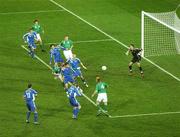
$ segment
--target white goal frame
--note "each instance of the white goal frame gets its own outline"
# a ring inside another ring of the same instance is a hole
[[[151,14],[144,11],[142,11],[141,14],[141,48],[143,49],[141,54],[143,58],[144,56],[145,58],[144,51],[144,34],[145,22],[144,18],[145,20],[145,16],[146,16],[159,23],[162,25],[163,25],[171,30],[172,30],[177,33],[180,34],[180,30],[177,29],[171,26],[165,22],[164,22],[161,20],[151,15]],[[177,54],[180,54],[180,49],[178,49]],[[175,10],[174,12],[176,12]]]

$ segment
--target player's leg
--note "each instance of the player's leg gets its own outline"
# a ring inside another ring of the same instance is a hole
[[[77,75],[81,78],[81,80],[86,87],[88,87],[88,85],[80,70],[78,70],[76,71]]]
[[[39,44],[42,52],[45,52],[44,48],[43,50],[44,45],[42,40],[40,34],[37,34],[37,41]]]
[[[99,93],[97,98],[96,103],[98,108],[97,115],[98,117],[100,115],[102,110],[101,109],[100,102],[101,104],[102,98],[101,93]]]
[[[103,93],[103,102],[104,104],[103,109],[106,113],[107,111],[107,101],[108,103],[107,94],[105,93]]]
[[[27,103],[26,105],[28,110],[26,114],[26,123],[30,123],[29,122],[31,111],[31,109],[30,104]]]
[[[69,55],[67,50],[64,50],[63,53],[66,60],[70,59],[69,58]]]
[[[143,75],[144,77],[144,73],[142,68],[140,62],[138,62],[136,63],[140,71],[142,77]]]
[[[78,114],[81,108],[80,104],[79,103],[74,107],[73,112],[73,119],[77,119]]]
[[[71,50],[68,50],[68,56],[71,60],[73,57],[73,55]]]
[[[34,113],[34,124],[38,124],[38,114],[36,106],[34,102],[33,102],[31,107],[31,111],[35,112]]]
[[[132,70],[132,65],[135,64],[131,61],[128,66],[129,67],[129,71],[130,75],[131,75],[133,71]]]

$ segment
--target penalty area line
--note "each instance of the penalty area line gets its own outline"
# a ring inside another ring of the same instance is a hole
[[[36,55],[35,54],[35,58],[38,60],[47,67],[51,70],[52,70],[52,67],[49,65],[44,61]],[[97,107],[96,103],[89,98],[88,96],[83,93],[81,94],[91,103],[95,106]],[[101,108],[102,112],[108,116],[109,117],[111,117],[111,115],[110,115]],[[22,48],[28,52],[30,51],[23,45],[21,45]]]
[[[15,14],[13,15],[18,14],[28,14],[41,13],[55,12],[61,12],[66,10],[61,9],[63,10],[46,10],[34,11],[30,11],[16,12],[6,12],[2,13],[4,12],[0,13],[0,15],[11,15]]]
[[[127,115],[114,116],[110,116],[110,118],[124,118],[137,117],[151,116],[167,115],[178,114],[180,114],[180,111],[176,111],[178,112],[168,112],[154,113],[141,114]]]
[[[116,42],[120,45],[124,47],[124,48],[128,48],[128,46],[123,43],[109,34],[99,28],[92,24],[88,21],[84,19],[78,15],[66,8],[57,2],[53,0],[49,0],[50,2],[62,9],[66,11],[70,14],[74,16],[83,22],[87,24],[96,30],[108,37]],[[180,78],[179,78],[166,70],[155,63],[149,59],[145,57],[143,57],[146,61],[150,63],[159,69],[163,72],[175,79],[180,82]]]

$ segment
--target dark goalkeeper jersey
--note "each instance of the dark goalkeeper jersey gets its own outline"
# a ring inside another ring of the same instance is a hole
[[[135,49],[131,50],[131,51],[133,58],[137,58],[136,59],[140,57],[140,54],[139,53],[143,50],[141,49]]]

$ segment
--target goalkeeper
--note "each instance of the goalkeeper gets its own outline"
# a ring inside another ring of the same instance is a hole
[[[135,62],[136,63],[140,71],[141,76],[143,77],[144,75],[143,70],[140,63],[141,59],[141,53],[142,49],[135,48],[133,44],[130,44],[130,46],[127,52],[126,51],[126,55],[130,55],[128,54],[131,53],[133,57],[131,61],[128,66],[129,66],[129,71],[131,76],[133,71],[132,70],[132,66]]]

